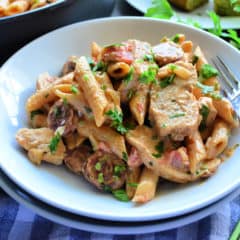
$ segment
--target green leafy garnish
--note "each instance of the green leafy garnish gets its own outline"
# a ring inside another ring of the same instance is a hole
[[[107,68],[106,64],[102,61],[99,61],[92,69],[93,72],[99,71],[104,72],[106,72],[106,68]]]
[[[127,99],[129,100],[135,95],[136,91],[137,90],[131,89],[130,88],[127,94]]]
[[[170,19],[174,14],[174,12],[171,7],[167,0],[152,0],[152,7],[148,8],[146,14],[145,12],[145,16],[150,17],[152,17],[164,19]]]
[[[210,111],[208,107],[207,106],[203,104],[200,110],[200,114],[202,115],[202,120],[200,124],[199,129],[201,131],[205,130],[206,126],[206,121]]]
[[[98,161],[95,165],[95,169],[98,171],[101,171],[102,167],[102,164],[99,162]]]
[[[211,11],[209,11],[208,14],[212,21],[213,21],[214,27],[213,29],[209,29],[208,31],[217,36],[221,36],[222,32],[222,30],[220,18],[215,12]]]
[[[63,101],[64,105],[67,105],[68,104],[66,96],[65,98],[64,96]]]
[[[163,88],[164,88],[173,83],[176,75],[174,74],[171,75],[166,77],[164,77],[164,78],[160,80],[160,87]]]
[[[154,62],[154,56],[151,54],[145,54],[143,58],[143,60],[150,62]]]
[[[104,184],[103,189],[105,192],[110,192],[111,194],[112,190],[111,187],[106,185],[105,186]]]
[[[124,44],[120,43],[114,43],[116,44],[105,45],[104,48],[108,48],[115,47],[126,46]]]
[[[169,118],[172,119],[180,117],[185,116],[185,113],[175,113],[177,114],[170,115]]]
[[[151,66],[148,69],[142,73],[141,74],[139,78],[140,83],[148,84],[152,83],[156,83],[156,77],[157,71],[157,67]]]
[[[133,78],[134,68],[131,66],[129,71],[127,75],[123,78],[123,82],[127,85],[129,82],[133,80]]]
[[[176,35],[170,38],[170,40],[176,43],[179,43],[179,34],[176,34]]]
[[[112,190],[112,193],[115,198],[119,200],[124,202],[128,202],[129,200],[129,199],[125,190],[123,189],[118,189],[116,190]]]
[[[87,60],[89,65],[91,69],[94,67],[95,63],[92,58],[88,57],[87,56]]]
[[[104,178],[103,173],[99,173],[98,175],[98,179],[97,179],[100,184],[104,183]]]
[[[139,183],[132,183],[130,182],[126,184],[129,186],[135,188],[137,188],[138,184]]]
[[[114,175],[118,176],[122,175],[120,174],[126,170],[126,167],[123,165],[115,165],[114,168]]]
[[[199,82],[197,82],[196,85],[199,89],[200,88],[203,94],[208,95],[214,99],[222,99],[222,98],[218,93],[213,90],[215,90],[214,86],[211,86],[205,85]]]
[[[128,130],[125,126],[124,128],[123,121],[123,114],[120,112],[115,108],[114,110],[110,110],[105,113],[105,115],[109,117],[112,120],[111,127],[115,128],[116,130],[122,134],[128,133],[127,132]]]
[[[203,64],[201,67],[200,71],[199,72],[199,80],[200,82],[204,82],[204,80],[205,80],[218,75],[218,73],[217,69],[216,69],[212,66],[209,64]]]
[[[72,85],[71,88],[72,93],[76,94],[80,93],[79,92],[78,88],[74,85]],[[85,76],[85,75],[84,74],[84,76]]]
[[[160,158],[164,152],[164,143],[165,142],[161,141],[155,146],[155,151],[156,149],[157,153],[153,153],[152,156],[156,158]]]
[[[55,153],[58,145],[61,139],[61,136],[59,132],[57,132],[54,137],[53,136],[50,142],[49,147],[51,153]]]
[[[230,0],[230,3],[232,7],[235,12],[240,13],[240,4],[239,0]]]
[[[30,115],[30,119],[33,120],[36,115],[39,115],[44,114],[43,110],[39,109],[31,111]]]
[[[53,112],[55,117],[58,118],[61,114],[61,109],[60,108],[56,106],[55,108],[54,106]]]
[[[128,160],[128,154],[126,152],[122,152],[122,159],[127,162]]]
[[[104,84],[103,85],[102,83],[101,88],[104,92],[107,88],[108,87]]]

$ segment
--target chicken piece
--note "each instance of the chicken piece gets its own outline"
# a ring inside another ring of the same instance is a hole
[[[76,128],[76,124],[74,122],[74,112],[70,105],[68,103],[64,103],[63,100],[58,100],[58,101],[54,103],[54,104],[50,109],[47,120],[49,128],[55,131],[58,127],[64,127],[63,137],[64,136],[66,136],[73,132]]]
[[[161,137],[171,135],[172,139],[176,141],[181,141],[187,136],[191,135],[191,133],[197,131],[201,118],[199,114],[199,106],[198,102],[194,96],[190,92],[183,88],[175,85],[171,85],[165,88],[161,89],[160,86],[154,85],[152,87],[150,105],[149,114],[149,118]]]
[[[83,166],[88,157],[90,156],[91,148],[85,145],[81,145],[83,146],[79,146],[79,147],[72,150],[67,151],[66,155],[64,158],[64,162],[67,167],[73,172],[77,174],[81,174],[83,170]]]
[[[145,126],[139,126],[134,130],[132,130],[127,133],[126,138],[127,142],[135,148],[137,149],[139,155],[143,162],[146,167],[151,169],[157,174],[161,177],[172,181],[182,183],[191,181],[192,178],[190,174],[188,174],[189,170],[189,160],[186,151],[185,147],[181,147],[176,150],[168,151],[165,152],[164,145],[161,153],[157,151],[159,144],[160,144],[159,139],[154,138],[156,132],[152,129]]]
[[[121,188],[125,182],[126,178],[127,169],[124,161],[122,160],[114,154],[109,153],[99,150],[98,150],[88,158],[83,167],[83,173],[86,179],[98,188],[104,190],[107,188],[113,189],[112,190]]]
[[[29,159],[34,163],[39,165],[42,161],[45,161],[53,164],[58,165],[62,164],[65,152],[66,149],[60,136],[56,135],[54,135],[54,131],[48,128],[31,129],[25,128],[23,128],[18,131],[16,135],[16,139],[20,146],[27,150]],[[52,141],[54,137],[54,145],[52,149],[51,150],[50,144]]]
[[[167,42],[163,42],[153,47],[152,49],[154,57],[159,66],[162,66],[169,63],[176,62],[176,61],[181,59],[184,55],[184,53],[180,45],[173,43],[175,42],[165,41]]]

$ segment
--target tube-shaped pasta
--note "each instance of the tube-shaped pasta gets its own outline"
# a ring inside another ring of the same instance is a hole
[[[205,57],[203,52],[200,47],[201,46],[197,46],[194,52],[194,56],[198,57],[197,58],[196,67],[197,71],[201,71],[200,70],[202,66],[203,65],[208,63],[207,59]]]
[[[82,120],[78,125],[77,129],[79,134],[82,136],[88,137],[93,136],[95,140],[100,141],[98,142],[103,142],[108,145],[108,146],[112,151],[114,153],[120,158],[124,157],[123,156],[123,153],[127,153],[124,138],[123,136],[119,134],[109,127],[106,126],[98,127],[91,121],[86,121]]]
[[[193,46],[193,42],[188,40],[186,41],[185,41],[181,43],[181,48],[182,46],[183,51],[189,53],[187,52],[192,52]]]
[[[5,15],[5,12],[7,7],[9,3],[9,0],[0,0],[0,17]]]
[[[86,137],[81,136],[76,132],[73,133],[68,135],[64,137],[64,141],[68,149],[71,150],[76,148],[82,144],[86,138]]]
[[[27,100],[26,105],[26,110],[29,114],[32,111],[37,110],[43,107],[44,105],[54,101],[58,99],[58,97],[55,93],[55,91],[53,87],[49,87],[38,91],[34,94],[30,96]]]
[[[109,65],[107,69],[107,73],[112,77],[118,79],[124,78],[128,74],[130,70],[130,66],[127,64],[123,62],[115,62],[117,63],[113,63]]]
[[[197,168],[198,170],[199,165],[206,157],[206,152],[204,144],[200,134],[198,131],[197,131],[192,134],[192,135],[187,137],[186,140],[187,147],[189,159],[190,161],[190,171],[192,174],[196,174]]]
[[[215,122],[213,130],[212,135],[208,138],[206,143],[207,159],[212,159],[216,157],[223,152],[226,147],[227,147],[230,130],[230,128],[227,124],[227,123],[220,119]]]
[[[34,9],[45,6],[47,4],[47,0],[41,0],[35,1],[37,0],[32,0],[31,3],[31,8],[29,9]]]
[[[98,127],[102,125],[104,123],[105,119],[105,110],[108,104],[108,102],[103,91],[102,91],[91,70],[87,60],[86,57],[80,57],[77,61],[76,63],[75,78],[83,90],[84,95],[85,99],[87,99],[89,105],[93,113],[96,124]]]
[[[213,104],[214,106],[217,110],[218,115],[225,121],[233,127],[238,127],[239,125],[239,121],[234,111],[233,107],[231,103],[228,99],[224,98],[218,100],[217,99],[213,99]]]
[[[141,172],[141,171],[140,167],[135,167],[133,168],[129,168],[128,173],[127,171],[126,188],[126,192],[130,200],[131,199],[132,199],[136,191],[136,189],[138,185]]]
[[[91,47],[91,54],[92,58],[96,61],[99,61],[101,59],[101,55],[102,49],[96,42],[92,42]]]
[[[149,85],[143,84],[141,84],[138,89],[134,96],[131,99],[129,104],[130,108],[131,111],[134,117],[137,121],[139,125],[143,125],[147,111],[147,109],[149,101],[149,93],[148,95],[149,89]]]
[[[132,200],[133,202],[140,203],[145,203],[153,199],[155,195],[158,181],[159,178],[157,174],[155,174],[152,170],[145,167],[144,168],[141,174],[140,180],[137,187],[135,194]]]
[[[29,2],[25,0],[19,0],[15,1],[11,3],[6,7],[5,14],[7,16],[9,16],[21,13],[26,11],[29,7]]]

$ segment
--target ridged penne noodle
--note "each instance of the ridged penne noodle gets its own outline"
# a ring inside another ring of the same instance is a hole
[[[139,167],[135,167],[133,168],[129,168],[128,173],[127,171],[126,188],[126,192],[130,200],[131,199],[132,199],[136,191],[139,181],[141,172],[141,168]]]
[[[127,64],[123,62],[116,62],[118,63],[113,63],[108,66],[107,71],[107,72],[111,78],[112,77],[118,79],[124,78],[128,74],[130,70],[130,66]]]
[[[188,40],[183,42],[182,41],[181,46],[184,52],[192,52],[193,46],[193,42]]]
[[[192,134],[192,135],[187,137],[186,140],[186,144],[188,152],[188,154],[190,162],[190,170],[192,174],[196,174],[196,172],[199,167],[199,165],[206,157],[207,156],[204,144],[200,134],[198,131],[197,131]]]
[[[81,136],[87,137],[92,136],[97,140],[106,143],[112,151],[113,152],[120,158],[122,158],[123,154],[123,153],[127,153],[125,144],[124,137],[119,134],[115,131],[109,127],[106,126],[98,127],[93,123],[95,122],[85,121],[80,121],[77,128],[78,132]]]
[[[91,49],[91,54],[92,58],[96,61],[99,61],[101,58],[101,53],[102,49],[96,42],[92,42]]]
[[[32,0],[31,3],[31,8],[29,9],[34,9],[45,6],[46,4],[47,6],[47,0],[41,0],[35,1],[37,0]]]
[[[82,144],[86,138],[87,137],[81,136],[76,132],[74,132],[74,133],[65,137],[64,136],[64,141],[68,149],[71,150],[76,148]]]
[[[141,84],[139,87],[139,88],[135,94],[131,99],[129,104],[130,108],[131,111],[134,117],[137,121],[139,125],[143,125],[147,111],[147,109],[149,101],[149,85]]]
[[[5,12],[7,7],[9,3],[9,0],[0,0],[0,17],[5,15]]]
[[[140,203],[145,203],[151,200],[155,197],[157,185],[159,177],[157,174],[155,174],[152,170],[145,167],[144,168],[141,174],[141,175],[136,191],[132,200],[133,202]]]
[[[200,70],[203,65],[208,63],[207,59],[205,57],[203,52],[200,47],[201,46],[197,46],[194,52],[194,56],[196,56],[198,58],[196,63],[196,67],[197,71],[201,71]]]
[[[217,111],[218,116],[219,116],[225,121],[232,127],[234,127],[234,128],[239,126],[239,122],[235,113],[233,107],[231,103],[228,99],[224,98],[217,100],[213,99],[213,104]]]
[[[105,119],[105,110],[108,104],[108,102],[106,98],[94,76],[85,57],[80,57],[77,62],[76,64],[75,77],[77,81],[83,90],[84,96],[88,103],[93,113],[96,124],[98,127],[102,125],[104,123]]]
[[[225,148],[227,147],[229,135],[230,133],[230,128],[227,124],[227,123],[222,120],[217,120],[216,124],[215,122],[214,125],[212,135],[208,138],[206,143],[207,159],[211,159],[215,158],[224,151]]]

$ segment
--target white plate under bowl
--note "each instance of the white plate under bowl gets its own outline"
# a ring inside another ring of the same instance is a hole
[[[177,15],[182,20],[186,21],[190,19],[199,23],[204,28],[213,28],[213,22],[210,18],[207,13],[209,11],[213,11],[214,7],[213,0],[209,0],[209,2],[191,12],[185,12],[173,7],[173,8]],[[235,28],[238,29],[240,25],[240,16],[221,16],[221,25],[223,29]],[[126,0],[129,4],[138,10],[144,13],[145,13],[148,8],[152,6],[151,5],[152,0]],[[172,17],[171,21],[178,21],[178,17]]]
[[[2,67],[0,71],[0,103],[1,115],[0,128],[1,136],[0,141],[1,151],[0,166],[7,175],[27,192],[53,206],[81,215],[95,218],[120,221],[144,221],[178,216],[199,209],[216,201],[224,196],[240,184],[240,163],[238,157],[240,153],[239,148],[230,159],[223,163],[215,175],[203,182],[184,185],[161,185],[157,195],[152,201],[144,205],[137,206],[132,203],[119,202],[111,196],[96,190],[80,177],[69,172],[63,167],[58,167],[46,164],[37,167],[28,160],[26,154],[18,146],[15,140],[16,131],[20,128],[26,126],[26,116],[24,106],[26,99],[33,93],[37,77],[39,73],[47,71],[52,75],[58,74],[65,60],[71,55],[90,55],[90,42],[95,41],[102,45],[119,42],[131,38],[145,40],[155,44],[165,35],[171,36],[177,33],[183,33],[196,44],[200,44],[208,59],[219,53],[237,69],[240,58],[239,52],[223,41],[203,31],[186,26],[166,21],[133,17],[110,18],[88,21],[68,26],[52,32],[41,37],[24,47],[9,59]],[[240,134],[239,130],[235,130],[230,141],[230,145],[238,143]]]
[[[209,215],[214,213],[220,209],[220,207],[229,202],[240,194],[240,188],[239,188],[228,194],[228,195],[214,203],[204,208],[189,214],[173,218],[163,220],[159,220],[143,222],[118,222],[99,220],[85,217],[60,210],[45,203],[35,198],[21,189],[12,181],[0,170],[0,187],[14,199],[20,203],[26,206],[33,211],[38,214],[52,221],[74,228],[81,230],[100,233],[109,234],[120,234],[124,235],[137,234],[142,234],[165,231],[183,226],[199,220]]]

